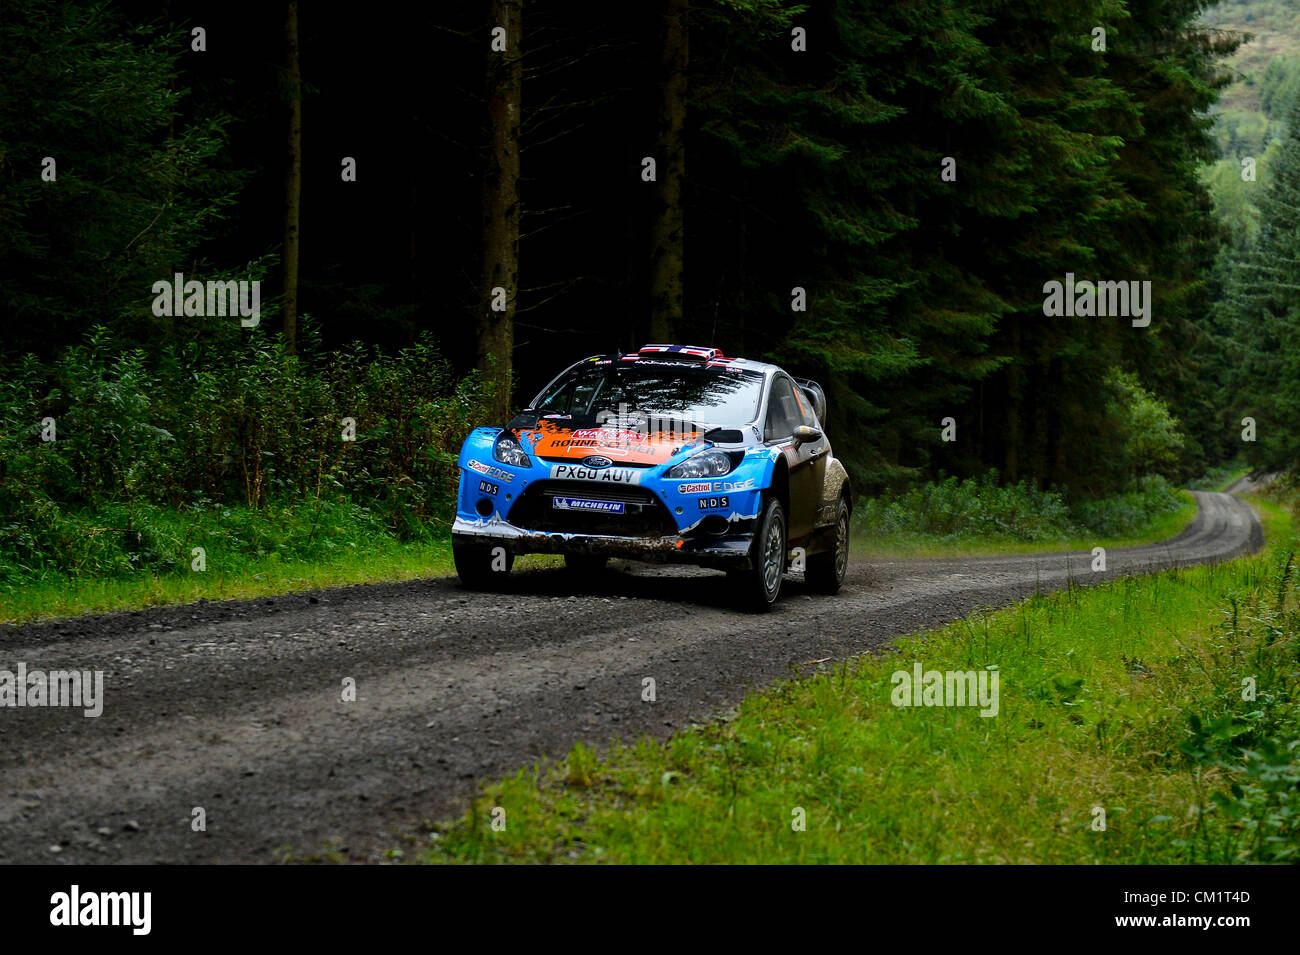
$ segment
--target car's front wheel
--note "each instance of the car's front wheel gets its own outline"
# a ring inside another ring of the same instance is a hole
[[[834,530],[834,543],[832,549],[809,557],[806,563],[805,582],[810,589],[825,594],[834,594],[839,591],[846,575],[850,541],[850,510],[845,500],[841,498],[838,505]]]
[[[463,585],[472,589],[486,590],[502,586],[508,578],[514,562],[514,556],[501,546],[486,546],[460,542],[453,539],[453,560],[458,575]]]
[[[760,518],[753,546],[751,568],[736,572],[733,576],[738,586],[738,596],[746,608],[760,613],[770,610],[779,597],[786,568],[787,546],[787,530],[785,514],[780,502],[773,497],[767,503]]]

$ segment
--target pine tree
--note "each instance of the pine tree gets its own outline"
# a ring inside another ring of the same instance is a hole
[[[1300,101],[1292,106],[1286,136],[1272,165],[1269,184],[1259,203],[1261,219],[1256,243],[1244,249],[1232,265],[1221,308],[1235,351],[1236,371],[1228,380],[1223,400],[1235,408],[1226,427],[1239,428],[1241,417],[1254,417],[1258,440],[1244,445],[1245,458],[1256,467],[1290,468],[1300,464],[1300,433],[1295,426],[1300,419]]]
[[[189,43],[186,33],[158,36],[149,28],[128,29],[110,5],[28,0],[5,2],[0,40],[0,302],[5,329],[3,349],[17,355],[30,350],[46,356],[94,324],[114,325],[137,340],[147,340],[158,324],[150,309],[152,284],[181,268],[233,202],[241,177],[218,171],[228,116],[210,115],[187,125],[175,122],[185,91],[172,89],[177,59]]]

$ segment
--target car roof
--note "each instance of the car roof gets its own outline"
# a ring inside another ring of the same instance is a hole
[[[719,356],[706,361],[689,358],[680,358],[668,353],[617,353],[591,356],[576,363],[569,370],[590,363],[632,363],[644,360],[652,362],[657,365],[674,365],[685,368],[713,367],[717,368],[728,367],[760,372],[765,374],[781,370],[778,365],[746,359]]]

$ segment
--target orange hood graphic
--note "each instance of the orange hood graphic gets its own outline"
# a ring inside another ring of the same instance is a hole
[[[645,432],[604,427],[569,429],[552,420],[543,420],[534,428],[520,429],[516,432],[524,446],[530,453],[543,459],[580,461],[590,455],[602,455],[617,464],[657,465],[665,462],[677,452],[700,437],[698,432]]]

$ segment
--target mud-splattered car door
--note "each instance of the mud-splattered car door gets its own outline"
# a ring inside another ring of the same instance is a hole
[[[769,397],[764,432],[765,441],[771,446],[780,447],[786,460],[789,477],[789,491],[788,538],[793,541],[805,537],[812,530],[821,496],[821,484],[824,479],[826,442],[824,436],[817,442],[799,443],[794,436],[794,429],[804,424],[804,417],[792,380],[779,373],[773,381]]]

